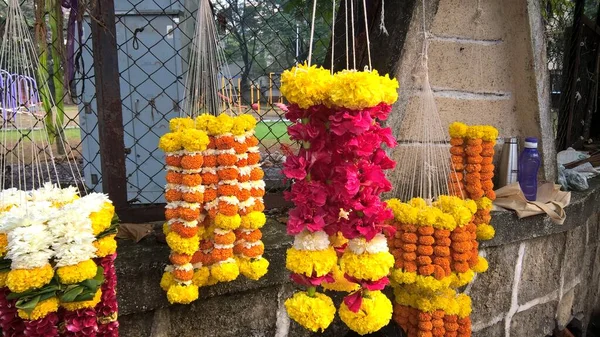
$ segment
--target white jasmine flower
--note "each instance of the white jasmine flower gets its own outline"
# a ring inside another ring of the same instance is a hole
[[[307,230],[305,230],[299,234],[295,236],[293,247],[298,250],[303,250],[316,251],[325,250],[329,248],[330,241],[328,235],[322,231],[318,231],[313,233]]]

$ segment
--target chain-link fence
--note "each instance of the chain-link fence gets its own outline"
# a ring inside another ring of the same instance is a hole
[[[160,203],[165,183],[163,154],[157,148],[158,138],[168,130],[168,120],[179,115],[184,104],[186,68],[195,26],[198,0],[115,0],[116,35],[126,161],[127,199],[130,205]],[[279,90],[280,74],[298,62],[302,62],[308,57],[312,5],[303,0],[216,0],[211,2],[213,13],[218,27],[220,43],[227,59],[227,67],[232,78],[222,79],[233,85],[235,99],[239,101],[236,113],[252,113],[259,121],[256,132],[259,139],[268,191],[279,191],[285,188],[281,167],[287,152],[294,147],[287,134],[288,121],[284,118],[285,104]],[[41,15],[50,13],[49,6],[62,6],[63,15],[59,34],[48,33],[48,46],[55,39],[64,40],[64,47],[59,54],[60,70],[52,76],[63,79],[65,91],[56,101],[64,104],[64,133],[79,165],[87,188],[100,192],[102,185],[102,175],[98,126],[99,122],[97,110],[91,24],[95,18],[89,14],[96,1],[68,0],[22,0],[22,6],[34,33],[36,25],[36,10],[43,3],[47,10]],[[331,5],[319,5],[316,21],[313,55],[313,63],[323,63],[330,43]],[[55,61],[51,58],[47,63],[49,70]],[[70,171],[64,170],[66,180]],[[46,17],[46,25],[51,21]]]

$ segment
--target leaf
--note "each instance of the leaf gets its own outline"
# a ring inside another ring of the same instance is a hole
[[[27,301],[25,300],[20,300],[16,302],[15,306],[19,309],[24,310],[27,314],[31,314],[35,307],[40,301],[40,296],[37,296],[32,299]]]
[[[93,299],[97,291],[91,292],[87,291],[89,292],[85,292],[78,296],[77,297],[74,302],[78,302],[89,301]]]
[[[82,294],[84,289],[81,287],[76,287],[74,288],[69,290],[62,294],[60,297],[61,302],[74,302],[77,297],[81,294]]]

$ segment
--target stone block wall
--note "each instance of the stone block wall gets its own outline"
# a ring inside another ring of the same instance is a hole
[[[490,267],[487,273],[477,275],[475,281],[464,290],[473,298],[473,337],[544,337],[556,327],[563,327],[575,317],[586,325],[593,312],[599,308],[600,264],[600,250],[598,244],[600,225],[600,179],[594,179],[588,192],[573,194],[572,203],[566,210],[568,218],[563,225],[555,225],[547,217],[539,216],[519,220],[512,212],[494,212],[492,222],[497,231],[496,239],[483,243],[481,252],[488,259]],[[295,291],[285,268],[285,251],[291,244],[291,239],[285,233],[285,224],[270,217],[264,232],[266,255],[271,263],[269,274],[260,281],[250,282],[242,278],[230,283],[201,289],[201,299],[190,305],[169,305],[159,285],[161,275],[168,258],[169,248],[150,237],[137,244],[121,240],[117,264],[121,336],[134,337],[299,337],[316,336],[305,331],[287,317],[283,303]],[[338,320],[324,333],[318,336],[343,337],[348,331]]]

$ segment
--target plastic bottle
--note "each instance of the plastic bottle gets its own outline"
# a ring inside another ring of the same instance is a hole
[[[541,162],[539,153],[537,149],[538,143],[537,139],[533,137],[526,137],[524,144],[524,148],[519,157],[518,166],[518,181],[521,189],[526,199],[530,201],[536,201],[538,183],[537,178],[538,172]]]

